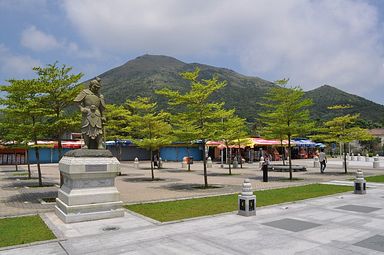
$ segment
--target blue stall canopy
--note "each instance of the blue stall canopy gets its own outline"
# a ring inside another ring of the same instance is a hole
[[[118,139],[116,140],[106,141],[106,145],[109,146],[120,145],[127,146],[133,144],[131,140],[122,140]]]
[[[326,146],[325,145],[321,143],[317,143],[312,141],[313,140],[302,138],[297,138],[293,139],[293,140],[296,145],[296,146],[303,147],[318,147],[322,148]]]

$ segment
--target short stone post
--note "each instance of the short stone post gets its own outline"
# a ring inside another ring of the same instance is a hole
[[[360,154],[358,154],[357,157],[357,161],[362,161],[362,158]]]
[[[314,168],[319,168],[320,166],[320,164],[318,156],[314,156]]]
[[[374,168],[379,168],[380,166],[379,158],[377,154],[374,158],[373,167]]]
[[[262,165],[264,161],[264,157],[261,156],[260,159],[259,163],[259,167],[262,167]]]
[[[365,162],[369,162],[370,161],[369,154],[366,154],[365,161]]]
[[[234,170],[236,168],[238,168],[238,162],[236,156],[233,161],[233,166]]]
[[[163,166],[163,162],[161,157],[159,157],[159,168],[162,168]]]
[[[352,152],[351,157],[351,161],[355,161],[356,159],[356,158]]]
[[[182,165],[182,169],[183,168],[187,167],[188,163],[188,157],[183,157]]]
[[[366,194],[366,182],[364,178],[363,173],[361,170],[357,170],[356,175],[356,177],[354,181],[354,194]]]
[[[256,215],[256,197],[257,196],[253,195],[252,186],[249,179],[245,179],[242,186],[242,192],[238,197],[238,215],[247,216],[251,216]]]
[[[139,161],[138,157],[135,157],[134,162],[134,168],[139,168]]]
[[[348,152],[346,155],[346,159],[349,160],[351,160],[350,155]],[[343,154],[344,154],[344,153],[343,152]]]
[[[213,165],[211,157],[208,157],[207,160],[207,168],[212,168],[212,163]]]

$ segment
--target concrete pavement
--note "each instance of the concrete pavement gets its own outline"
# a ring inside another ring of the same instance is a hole
[[[156,254],[276,254],[384,254],[384,187],[378,187],[369,189],[366,195],[355,195],[350,192],[337,195],[261,208],[257,208],[257,215],[252,217],[237,216],[236,212],[166,224],[157,223],[131,213],[127,211],[125,217],[98,221],[67,224],[63,224],[52,212],[44,213],[43,218],[54,231],[60,239],[42,244],[0,250],[0,255],[37,254]]]
[[[53,205],[42,205],[34,200],[58,189],[54,186],[42,188],[26,188],[22,185],[13,188],[15,184],[25,181],[0,168],[1,191],[0,202],[1,213],[4,207],[10,213],[24,214],[40,212],[44,220],[57,236],[58,240],[32,244],[20,247],[11,247],[0,249],[0,254],[188,254],[365,254],[384,254],[384,185],[369,184],[370,188],[365,195],[357,195],[350,193],[261,208],[257,208],[257,215],[253,217],[238,216],[235,212],[165,224],[158,223],[127,211],[124,218],[120,218],[69,224],[62,223],[52,211]],[[371,164],[360,163],[355,166],[351,162],[349,168],[350,174],[346,176],[342,173],[341,162],[331,159],[325,174],[320,174],[318,169],[311,168],[313,161],[300,161],[300,164],[307,164],[308,172],[294,172],[297,181],[287,182],[288,173],[270,172],[271,182],[265,183],[261,182],[261,174],[257,165],[245,165],[243,169],[235,169],[233,177],[226,175],[227,169],[221,169],[218,164],[209,170],[209,182],[221,187],[209,191],[193,188],[202,183],[202,176],[197,163],[193,167],[193,173],[180,169],[180,163],[165,163],[165,169],[156,170],[155,176],[160,179],[154,182],[146,181],[150,174],[147,165],[143,164],[141,169],[134,169],[129,161],[122,164],[122,176],[117,177],[117,185],[125,202],[134,202],[211,195],[235,192],[239,192],[243,178],[250,178],[255,189],[273,188],[317,182],[325,182],[352,185],[348,178],[352,178],[357,168],[363,168],[365,175],[382,174],[384,169],[372,169]],[[45,166],[43,173],[46,183],[58,183],[57,165]]]

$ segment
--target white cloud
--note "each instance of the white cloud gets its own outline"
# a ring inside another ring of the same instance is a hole
[[[21,38],[21,45],[27,48],[31,49],[35,51],[44,51],[57,49],[63,46],[58,42],[54,36],[45,33],[39,30],[34,26],[31,26],[26,29],[22,31]]]
[[[25,78],[32,77],[34,73],[32,68],[37,66],[41,66],[41,62],[29,56],[17,55],[10,52],[4,45],[0,44],[0,77],[6,77],[6,79],[21,78]]]
[[[201,56],[199,62],[204,62],[204,57],[221,59],[225,56],[240,64],[243,72],[271,80],[289,77],[294,84],[300,85],[305,89],[310,89],[323,84],[329,84],[353,93],[367,96],[370,90],[379,90],[384,76],[383,64],[384,60],[383,29],[378,18],[377,10],[362,0],[325,0],[321,1],[293,0],[270,1],[266,0],[213,0],[207,1],[157,0],[138,0],[134,1],[116,0],[107,1],[99,0],[86,0],[70,1],[63,2],[68,17],[80,34],[94,49],[128,55],[138,52],[160,53],[175,56]]]

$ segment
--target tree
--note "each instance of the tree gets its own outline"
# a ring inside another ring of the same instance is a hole
[[[150,150],[151,164],[151,174],[152,180],[154,180],[153,157],[153,152],[158,149],[162,146],[171,143],[172,139],[170,133],[171,135],[171,125],[167,121],[169,114],[165,112],[156,112],[157,103],[152,103],[149,98],[145,97],[137,97],[136,100],[127,100],[126,103],[132,115],[129,118],[130,122],[131,134],[133,138],[134,143],[140,147]]]
[[[325,122],[323,127],[319,129],[318,133],[311,138],[326,142],[330,142],[343,143],[344,157],[343,155],[344,163],[344,170],[347,174],[346,152],[348,143],[357,140],[362,141],[366,140],[370,140],[373,138],[366,129],[363,129],[356,125],[358,119],[360,114],[351,115],[347,113],[347,115],[336,117],[330,120]],[[348,105],[336,105],[327,108],[333,110],[344,109],[352,107]]]
[[[312,105],[312,100],[308,99],[304,99],[304,91],[299,87],[287,87],[288,79],[285,79],[276,81],[277,86],[270,89],[263,99],[267,102],[260,104],[266,108],[266,111],[259,114],[261,122],[264,124],[263,133],[272,138],[279,139],[281,142],[284,138],[288,140],[288,148],[289,166],[290,180],[292,180],[291,144],[291,138],[298,135],[303,135],[313,128],[313,123],[310,119],[309,111],[307,108]]]
[[[8,123],[8,126],[10,131],[9,135],[13,136],[14,139],[21,141],[25,141],[34,140],[34,145],[38,171],[39,186],[42,186],[42,180],[39,149],[38,144],[38,140],[46,135],[45,123],[44,120],[48,110],[42,106],[44,106],[44,99],[41,92],[44,90],[41,83],[34,79],[30,80],[9,80],[10,85],[4,86],[0,86],[0,90],[7,93],[5,97],[1,101],[1,105],[6,106],[2,110]]]
[[[45,67],[38,67],[32,68],[38,76],[37,81],[42,89],[41,93],[43,93],[44,100],[42,101],[47,109],[48,116],[48,120],[46,123],[47,133],[58,140],[59,160],[62,156],[62,137],[65,133],[74,129],[75,128],[80,126],[80,111],[68,111],[69,106],[74,105],[73,100],[83,87],[76,84],[83,75],[82,73],[76,74],[70,74],[72,67],[67,67],[65,64],[59,67],[57,61],[53,64],[50,64]]]
[[[190,130],[195,130],[189,134],[194,141],[201,140],[203,149],[204,188],[208,188],[207,170],[206,161],[206,144],[207,140],[214,140],[219,138],[219,135],[217,131],[221,124],[221,119],[224,103],[218,103],[211,101],[210,96],[215,92],[225,86],[226,82],[224,81],[219,81],[217,75],[209,79],[198,80],[199,70],[197,67],[194,71],[181,73],[183,78],[191,83],[191,89],[182,95],[179,91],[167,89],[157,91],[157,93],[168,98],[168,104],[172,107],[177,107],[178,114],[176,114],[176,118],[180,117],[182,119],[187,120],[190,126]]]
[[[235,144],[238,146],[239,150],[247,135],[245,119],[239,117],[235,115],[235,110],[229,110],[227,111],[223,111],[222,122],[222,127],[218,129],[220,133],[219,137],[224,143],[228,152],[229,145],[233,145]],[[232,173],[231,168],[231,156],[229,156],[229,175],[233,174]],[[241,157],[239,160],[242,168],[242,162]]]
[[[131,128],[129,124],[130,123],[129,119],[131,114],[129,110],[123,105],[106,104],[105,116],[107,120],[105,126],[105,135],[107,140],[115,140],[118,147],[118,159],[121,160],[121,153],[122,155],[120,139],[127,139],[130,135]]]

